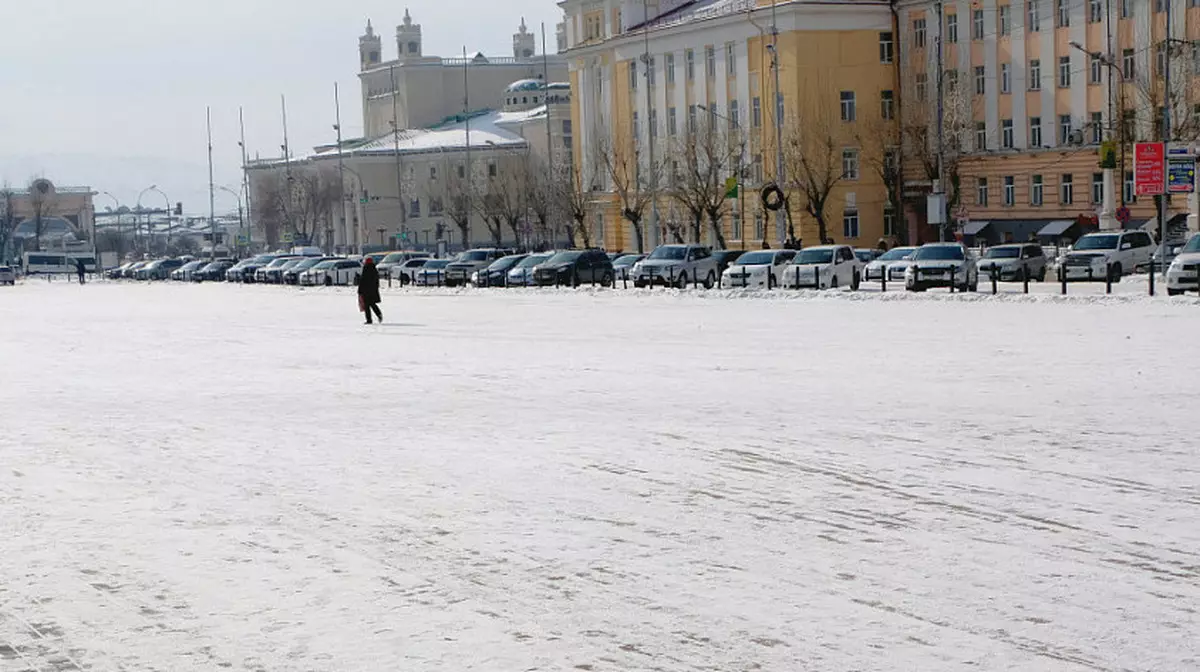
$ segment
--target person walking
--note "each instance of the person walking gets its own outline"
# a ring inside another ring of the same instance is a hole
[[[357,290],[360,308],[365,314],[365,324],[373,324],[372,311],[381,323],[384,318],[378,305],[381,301],[379,286],[379,276],[378,271],[372,258],[366,257],[364,263]]]
[[[84,262],[80,259],[76,258],[75,261],[79,284],[81,285],[85,284],[85,275],[86,271]]]

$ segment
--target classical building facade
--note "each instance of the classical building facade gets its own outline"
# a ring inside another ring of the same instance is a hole
[[[23,251],[37,249],[38,240],[42,249],[60,249],[76,247],[82,244],[90,245],[95,231],[93,197],[97,194],[89,187],[56,185],[48,179],[37,178],[28,187],[14,188],[0,188],[0,220],[12,223],[11,236],[6,240],[0,240],[0,262]]]

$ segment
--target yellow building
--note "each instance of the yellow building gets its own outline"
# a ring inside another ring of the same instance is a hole
[[[695,238],[685,186],[709,165],[719,166],[720,181],[739,174],[744,188],[720,208],[720,231],[727,248],[777,246],[789,236],[787,220],[765,210],[758,193],[764,185],[778,180],[787,191],[795,236],[808,246],[820,241],[817,211],[825,222],[827,239],[870,247],[897,227],[883,175],[897,171],[899,72],[893,17],[887,4],[868,2],[781,2],[773,8],[768,0],[564,0],[566,43],[573,92],[574,157],[581,179],[595,194],[591,227],[594,240],[602,240],[608,249],[649,249],[660,243]],[[645,229],[640,241],[622,210],[641,210]],[[721,242],[707,219],[699,238],[710,245]],[[777,107],[773,60],[777,55],[782,105]],[[724,151],[714,159],[713,136]],[[782,180],[777,171],[779,156],[784,164]]]

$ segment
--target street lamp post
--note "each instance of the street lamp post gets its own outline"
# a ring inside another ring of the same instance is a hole
[[[164,198],[165,210],[167,221],[167,244],[169,247],[171,240],[171,232],[172,226],[170,201],[166,194],[156,186],[151,186],[150,191],[157,193]]]
[[[156,185],[151,185],[140,192],[137,199],[137,208],[138,212],[144,215],[146,230],[146,237],[143,252],[149,252],[149,240],[151,237],[151,223],[149,218],[149,214],[144,212],[142,208],[142,197],[148,192],[156,190]],[[134,237],[134,246],[137,247],[138,227],[135,218]]]
[[[118,265],[119,265],[121,254],[120,244],[121,238],[121,214],[120,210],[122,206],[117,198],[108,191],[102,191],[101,194],[113,200],[115,207],[114,212],[117,218],[117,225],[116,223],[118,247],[116,251],[118,255]],[[93,241],[93,245],[97,250],[97,258],[99,262],[98,239]],[[98,235],[94,234],[94,238],[98,238]]]

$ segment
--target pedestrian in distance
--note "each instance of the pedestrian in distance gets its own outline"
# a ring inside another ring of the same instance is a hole
[[[381,302],[378,271],[373,260],[367,256],[364,263],[357,290],[360,310],[365,313],[365,324],[373,324],[372,313],[382,322],[382,313],[378,304]]]
[[[85,284],[85,273],[86,271],[84,262],[80,259],[76,259],[75,261],[79,284],[81,285]]]

